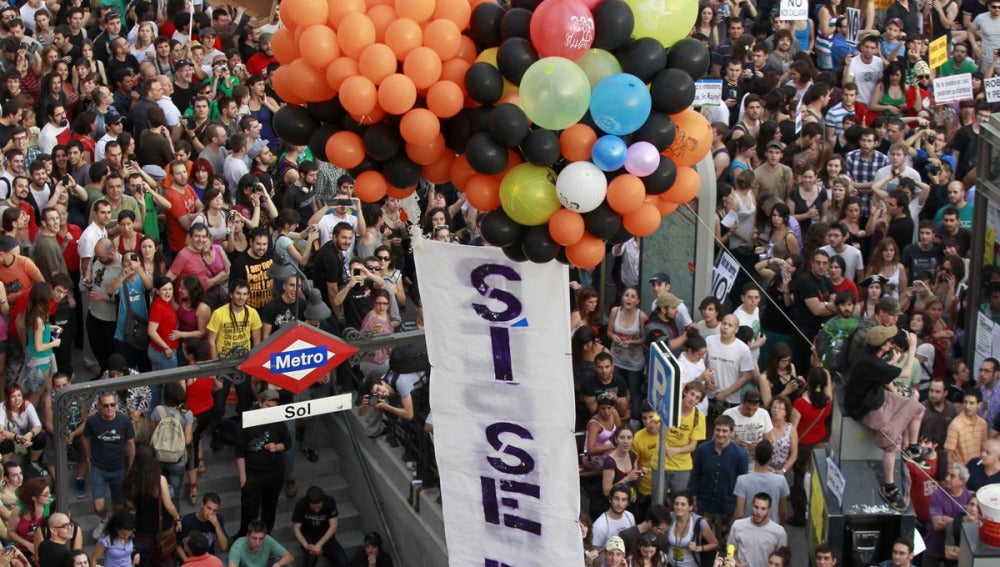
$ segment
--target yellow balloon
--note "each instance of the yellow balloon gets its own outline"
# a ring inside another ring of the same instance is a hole
[[[699,3],[694,0],[624,0],[632,10],[635,22],[632,36],[637,39],[647,37],[657,39],[663,46],[668,48],[676,42],[688,36],[696,20],[699,10]]]

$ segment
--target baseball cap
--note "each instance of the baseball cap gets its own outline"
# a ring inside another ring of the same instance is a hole
[[[15,249],[19,246],[17,239],[11,236],[3,236],[0,240],[0,251],[9,252]]]
[[[751,388],[745,391],[741,399],[746,402],[759,404],[762,403],[762,398],[759,390]]]
[[[123,122],[124,118],[118,111],[114,106],[110,106],[105,114],[105,124],[117,124]]]
[[[142,166],[142,170],[149,175],[155,180],[161,180],[167,177],[166,171],[162,167],[152,164],[148,164],[150,165]]]
[[[268,141],[263,139],[259,139],[252,144],[248,151],[248,155],[251,160],[259,156],[269,145]]]
[[[262,33],[259,38],[259,42],[262,43],[270,42],[271,41],[273,37],[271,33]]]
[[[784,148],[783,143],[778,140],[770,140],[766,145],[766,149],[773,147],[775,147],[783,150]]]
[[[879,325],[871,328],[866,337],[866,343],[870,346],[876,347],[880,346],[893,337],[898,333],[898,327],[883,326]]]
[[[616,550],[625,553],[625,546],[624,541],[621,537],[617,536],[611,536],[606,542],[605,547],[605,551],[611,551]]]
[[[225,55],[221,54],[217,54],[213,59],[211,64],[215,65],[221,62],[222,63],[227,63],[227,59]]]
[[[897,25],[900,29],[904,29],[903,21],[899,18],[893,18],[888,21],[886,25],[893,24]]]
[[[669,292],[665,292],[660,294],[657,298],[656,303],[658,307],[675,307],[679,306],[683,302],[673,294]]]
[[[876,311],[883,311],[893,316],[898,316],[902,314],[897,300],[891,297],[883,297],[876,303]]]
[[[175,67],[175,71],[177,71],[184,67],[189,66],[193,66],[192,62],[186,59],[181,59],[176,62],[174,66]]]
[[[108,358],[108,369],[109,371],[119,372],[126,375],[129,371],[127,362],[122,355],[114,354]]]
[[[259,402],[272,401],[278,401],[279,397],[278,392],[275,390],[269,388],[262,391],[259,396]]]
[[[216,36],[218,35],[215,29],[209,26],[200,29],[199,33],[199,37],[203,37],[207,35]]]
[[[649,283],[665,283],[670,284],[671,280],[669,275],[663,272],[656,273],[650,278]]]

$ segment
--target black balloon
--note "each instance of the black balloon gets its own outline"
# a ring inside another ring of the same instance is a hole
[[[511,245],[518,241],[523,229],[523,226],[513,220],[504,212],[502,208],[498,208],[483,215],[480,229],[480,233],[485,240],[491,245],[499,247],[506,247]]]
[[[555,259],[559,262],[565,265],[571,265],[566,254],[565,247],[560,246]]]
[[[657,112],[651,112],[645,123],[633,135],[633,142],[638,141],[645,141],[654,145],[658,151],[662,152],[672,144],[676,135],[675,125],[668,115]]]
[[[494,140],[505,146],[510,148],[520,145],[529,131],[528,119],[522,110],[515,105],[506,103],[496,106],[490,116],[489,125],[489,131]]]
[[[514,8],[522,8],[533,12],[536,7],[541,3],[541,0],[513,0],[510,5]]]
[[[502,76],[518,86],[524,74],[531,65],[539,59],[539,55],[528,39],[516,37],[504,40],[497,51],[497,65]]]
[[[330,136],[331,136],[340,129],[336,125],[329,124],[319,126],[311,135],[309,139],[308,145],[313,155],[319,157],[319,159],[326,160],[326,144]]]
[[[396,128],[385,123],[378,123],[368,128],[362,136],[364,141],[366,152],[370,157],[377,161],[387,161],[398,153],[404,142]]]
[[[511,8],[503,17],[501,21],[500,33],[503,40],[513,37],[530,38],[530,21],[532,14],[531,10],[523,8]]]
[[[368,126],[360,123],[355,120],[349,114],[345,114],[341,120],[341,128],[338,130],[349,131],[362,136]]]
[[[348,173],[355,178],[365,171],[374,170],[379,170],[381,165],[377,162],[366,156],[360,165],[347,171]]]
[[[694,81],[703,77],[708,73],[711,63],[709,50],[701,41],[691,38],[685,38],[674,43],[670,48],[667,59],[667,66],[672,69],[676,69],[686,72]]]
[[[294,105],[286,105],[278,110],[272,117],[272,125],[275,132],[282,140],[295,145],[307,145],[313,131],[320,125],[305,107]]]
[[[606,240],[616,233],[622,225],[622,220],[620,215],[611,209],[607,202],[603,202],[599,207],[583,215],[586,229],[587,232],[598,238]]]
[[[516,262],[524,262],[528,259],[523,250],[522,243],[518,241],[502,248],[502,250],[505,255],[509,259]]]
[[[449,119],[443,120],[441,130],[445,137],[446,146],[456,153],[463,153],[473,132],[472,123],[472,117],[473,113],[471,109],[462,109],[457,115]]]
[[[339,100],[339,97],[335,97],[327,101],[321,102],[307,102],[306,107],[310,113],[316,120],[326,123],[334,123],[338,122],[345,112]]]
[[[677,171],[675,164],[670,158],[661,155],[659,164],[657,168],[654,172],[647,176],[640,178],[648,195],[659,195],[665,193],[675,183]]]
[[[495,47],[499,45],[501,40],[500,30],[502,19],[504,15],[504,9],[498,4],[490,2],[482,2],[472,11],[469,34],[476,43],[483,47]]]
[[[658,112],[666,114],[676,114],[686,109],[693,103],[695,95],[695,86],[694,81],[686,72],[676,69],[665,69],[657,74],[653,79],[650,85],[650,91],[653,109]]]
[[[594,41],[592,47],[611,51],[627,43],[631,36],[634,25],[634,16],[630,7],[623,0],[605,0],[593,8],[592,13],[595,25]]]
[[[549,167],[559,160],[561,155],[558,135],[552,131],[544,129],[535,129],[528,133],[521,145],[521,148],[525,158],[532,164],[542,167]]]
[[[480,62],[472,65],[466,72],[464,80],[466,91],[472,99],[481,104],[490,105],[495,103],[501,98],[504,85],[502,76],[496,67],[484,62]],[[479,7],[489,4],[483,3]]]
[[[658,40],[651,38],[641,38],[625,47],[620,58],[623,72],[634,75],[644,82],[648,82],[666,67],[668,59],[666,51]]]
[[[420,167],[411,161],[405,154],[405,152],[400,152],[382,165],[382,171],[387,181],[394,187],[402,189],[416,185],[419,181],[421,172]]]
[[[465,153],[470,167],[477,172],[486,175],[494,175],[502,172],[507,166],[509,158],[506,148],[493,139],[488,132],[480,132],[473,135],[470,139]]]
[[[490,118],[494,108],[492,105],[484,105],[471,110],[471,121],[472,133],[481,132],[489,131]]]
[[[547,225],[529,227],[525,229],[521,242],[522,250],[527,259],[536,263],[546,263],[554,259],[558,253],[560,247],[550,236]]]
[[[613,235],[608,238],[608,243],[612,245],[623,244],[631,239],[633,236],[623,224]]]

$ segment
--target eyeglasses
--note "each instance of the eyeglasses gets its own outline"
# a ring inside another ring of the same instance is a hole
[[[370,271],[376,271],[380,270],[380,266],[374,265],[367,265],[366,268],[367,269]]]
[[[928,79],[931,77],[928,75],[917,75],[917,79]]]
[[[989,8],[991,10],[1000,10],[1000,5],[990,5]]]
[[[101,407],[106,408],[112,408],[117,406],[117,403],[113,402],[111,403],[105,403],[101,404]]]
[[[374,305],[379,306],[388,306],[389,304],[389,302],[385,301],[378,301],[374,302]]]
[[[391,257],[389,256],[377,256],[377,258],[381,261],[387,261],[391,260]]]
[[[70,523],[66,523],[61,525],[51,526],[52,529],[63,529],[72,526],[72,524]]]

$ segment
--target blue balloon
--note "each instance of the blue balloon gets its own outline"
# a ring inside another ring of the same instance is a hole
[[[641,79],[633,75],[625,73],[618,73],[605,78],[595,87],[591,95],[590,110],[593,120],[601,130],[610,134],[625,135],[636,131],[646,122],[651,109],[651,97],[648,89]]]
[[[620,137],[613,135],[606,135],[599,138],[594,144],[592,148],[592,160],[595,165],[603,171],[608,172],[616,171],[623,166],[627,158],[627,145]]]

